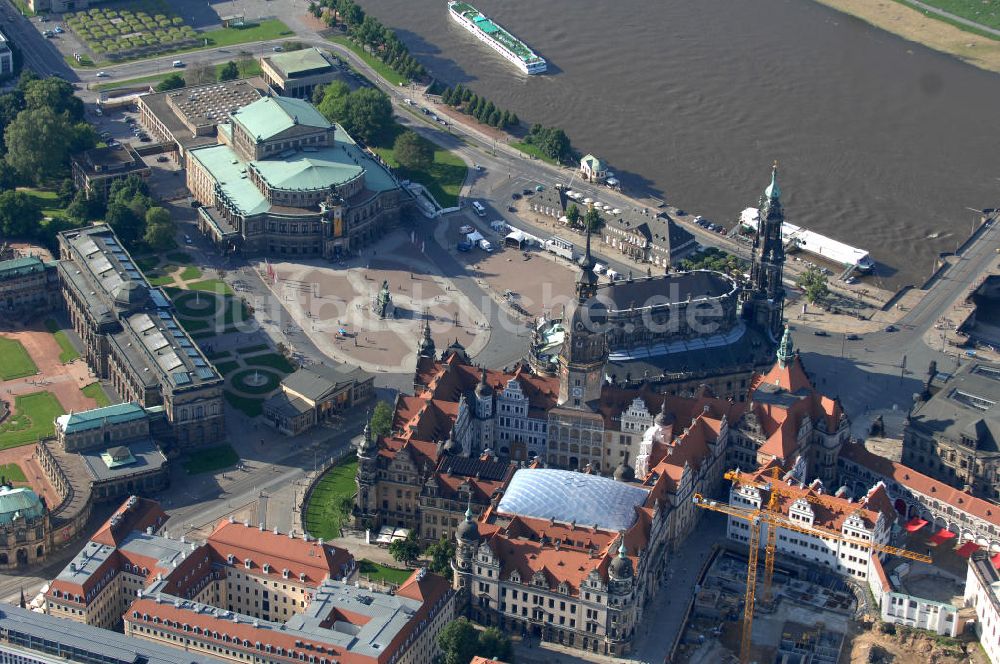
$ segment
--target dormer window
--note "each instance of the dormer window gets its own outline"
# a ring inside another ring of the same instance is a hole
[[[288,579],[290,574],[290,571],[286,568],[285,567],[282,571],[282,576],[284,579]]]
[[[228,554],[227,556],[227,560],[228,564],[232,565],[235,564],[235,558],[234,554]]]
[[[244,560],[244,564],[246,569],[251,569],[252,565],[252,559],[248,558]]]
[[[262,570],[265,574],[270,572],[271,567],[269,563],[264,563],[262,566]]]

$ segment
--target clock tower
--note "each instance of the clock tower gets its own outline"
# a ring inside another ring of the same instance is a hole
[[[754,239],[750,283],[744,294],[744,314],[747,319],[769,335],[776,344],[781,337],[783,325],[783,308],[785,295],[782,283],[785,258],[782,233],[784,218],[780,188],[777,181],[777,162],[775,162],[770,183],[760,200],[758,233]]]
[[[580,270],[576,280],[576,299],[567,308],[564,318],[565,336],[559,356],[559,406],[590,411],[589,403],[599,401],[608,354],[604,328],[607,318],[607,308],[596,298],[598,277],[594,271],[595,263],[591,254],[591,236],[588,228],[586,239],[586,251],[579,263]]]

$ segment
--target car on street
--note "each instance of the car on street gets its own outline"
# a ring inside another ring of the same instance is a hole
[[[64,29],[60,26],[56,25],[53,31],[57,34],[61,34],[64,33]]]
[[[193,242],[190,236],[186,234],[184,236],[184,243],[188,245],[192,244]]]
[[[825,337],[830,336],[828,332],[824,330],[815,330],[814,333],[815,336]]]
[[[523,196],[529,196],[533,193],[531,189],[526,188],[521,191]]]
[[[185,66],[182,60],[176,60],[172,62],[172,67],[177,68],[182,68]]]
[[[106,141],[106,145],[109,147],[113,147],[119,145],[118,141],[112,138]]]
[[[544,186],[539,184],[535,186],[535,190],[536,192],[540,192],[544,190]]]
[[[891,324],[887,326],[886,326],[884,330],[885,332],[889,333],[896,332],[898,328]]]
[[[156,158],[157,163],[165,163],[169,161],[169,159],[165,156],[161,155]]]
[[[861,336],[857,334],[852,333],[847,335],[846,334],[846,339],[849,340],[853,341],[860,340]]]
[[[507,207],[507,211],[510,212],[516,212],[517,210],[517,208],[515,206],[511,205]]]
[[[687,212],[681,209],[677,209],[675,213],[679,216],[686,216]]]
[[[283,52],[283,50],[284,50],[282,46],[278,45],[279,46],[274,46],[273,49],[274,52]]]
[[[482,166],[477,163],[478,164],[474,164],[474,169],[477,171],[481,171],[483,170]]]
[[[139,138],[140,142],[150,142],[153,140],[148,136],[144,135],[140,137]]]
[[[100,71],[95,75],[100,78],[108,77],[109,75],[104,71]]]
[[[403,101],[405,104],[410,105],[414,105],[414,103],[412,99],[408,98],[404,98]]]
[[[522,197],[521,196],[519,193],[515,192],[511,194],[512,201],[513,200],[518,200]]]

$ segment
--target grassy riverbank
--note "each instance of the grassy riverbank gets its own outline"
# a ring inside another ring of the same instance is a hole
[[[964,26],[960,28],[933,14],[927,14],[899,0],[815,0],[825,5],[856,17],[878,28],[938,51],[952,55],[980,68],[1000,73],[1000,40],[976,32]]]

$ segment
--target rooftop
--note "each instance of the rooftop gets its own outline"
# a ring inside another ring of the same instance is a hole
[[[648,496],[648,490],[596,475],[563,470],[540,468],[519,469],[514,475],[497,508],[498,513],[545,519],[614,531],[626,530],[634,524],[637,518],[635,509],[643,504]]]
[[[44,271],[47,264],[39,258],[32,256],[0,261],[0,281],[4,280],[17,278]]]
[[[956,373],[929,399],[916,405],[911,416],[911,425],[982,451],[991,452],[1000,452],[1000,391],[1000,365],[976,361],[964,366]]]
[[[23,518],[29,520],[42,516],[46,510],[36,493],[29,488],[22,487],[14,488],[5,485],[0,487],[0,526],[11,524],[14,520]]]
[[[274,54],[264,58],[287,79],[293,79],[312,75],[332,70],[334,66],[318,48],[307,48],[294,51]]]
[[[48,653],[63,661],[63,657],[77,661],[107,661],[154,664],[211,664],[223,661],[201,653],[195,658],[187,651],[128,636],[115,632],[69,620],[55,617],[14,606],[4,605],[0,610],[0,629],[10,640],[3,645],[5,649],[15,654],[27,651]],[[52,634],[58,634],[58,645],[52,638]]]
[[[274,96],[259,99],[231,113],[231,118],[245,128],[248,134],[260,140],[266,141],[272,137],[297,125],[303,125],[323,129],[332,127],[331,123],[317,111],[314,106],[307,101],[286,97]]]
[[[357,381],[364,381],[372,375],[358,368],[350,368],[346,366],[329,366],[325,365],[313,365],[308,368],[301,368],[282,379],[282,386],[311,401],[317,401]]]
[[[134,148],[128,145],[121,144],[113,146],[93,148],[73,157],[76,163],[80,167],[91,177],[105,175],[119,175],[134,171],[144,170],[149,168],[138,154]]]
[[[149,439],[130,442],[117,448],[90,450],[79,454],[92,478],[98,482],[136,474],[150,472],[160,469],[167,463],[167,459],[155,442]]]
[[[126,402],[105,407],[74,413],[59,416],[56,420],[56,425],[60,431],[66,434],[71,434],[98,428],[105,424],[117,424],[146,418],[148,415],[141,405],[136,402]]]

